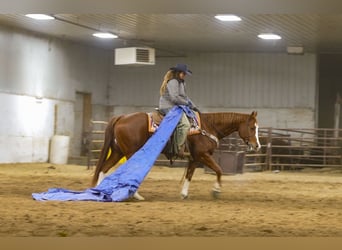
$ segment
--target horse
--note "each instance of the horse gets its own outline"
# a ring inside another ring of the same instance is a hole
[[[183,186],[181,190],[181,198],[184,199],[188,198],[188,191],[195,169],[203,164],[213,170],[216,174],[216,180],[213,186],[212,191],[215,196],[221,192],[222,180],[221,182],[222,170],[212,156],[214,151],[219,145],[219,140],[237,131],[239,135],[247,146],[247,151],[257,151],[261,148],[258,135],[258,129],[257,112],[254,111],[250,114],[231,112],[223,112],[199,113],[200,123],[199,133],[187,134],[187,148],[190,154],[188,165],[185,170]],[[105,130],[105,134],[104,143],[93,175],[92,184],[94,186],[99,184],[111,168],[115,166],[122,157],[130,158],[133,154],[141,148],[153,133],[148,131],[149,122],[148,113],[142,112],[136,112],[112,117],[109,122]],[[146,199],[137,192],[132,196],[138,200]],[[107,155],[111,149],[110,156]],[[161,153],[165,153],[165,149]]]

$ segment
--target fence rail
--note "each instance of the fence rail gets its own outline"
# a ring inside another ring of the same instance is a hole
[[[307,168],[321,168],[325,167],[334,168],[342,168],[342,129],[305,129],[293,128],[289,129],[267,128],[261,128],[259,136],[260,142],[262,147],[260,153],[250,153],[246,154],[245,167],[251,167],[258,168],[261,170],[287,169],[291,170]]]

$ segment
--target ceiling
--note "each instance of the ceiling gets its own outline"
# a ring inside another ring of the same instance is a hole
[[[239,15],[243,20],[239,22],[222,22],[214,18],[215,14],[114,14],[105,13],[101,14],[54,14],[56,20],[40,21],[31,19],[22,14],[0,14],[0,25],[12,26],[38,33],[107,49],[113,49],[119,47],[146,46],[155,48],[157,56],[183,56],[188,53],[207,52],[286,52],[287,46],[304,46],[304,52],[311,53],[342,53],[342,14],[301,14],[296,13],[282,14],[262,14],[252,13]],[[107,40],[101,40],[91,35],[96,31],[108,31],[118,35],[119,39]],[[267,41],[259,39],[257,35],[265,32],[273,32],[279,34],[283,39],[274,41]]]

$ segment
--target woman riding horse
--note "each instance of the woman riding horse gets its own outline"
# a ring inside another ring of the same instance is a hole
[[[177,64],[176,66],[169,69],[165,75],[163,82],[160,88],[160,92],[159,109],[161,113],[165,115],[176,105],[183,105],[187,106],[191,109],[198,111],[198,110],[192,101],[187,95],[185,85],[186,87],[185,78],[187,75],[191,76],[192,72],[188,68],[186,64]],[[181,159],[184,156],[185,144],[188,132],[190,128],[190,123],[186,114],[184,112],[177,126],[176,131],[176,153]]]
[[[189,186],[196,168],[205,165],[216,173],[216,181],[213,188],[213,194],[220,192],[221,184],[222,169],[216,162],[212,155],[214,151],[218,146],[219,140],[237,131],[240,137],[246,144],[249,149],[260,150],[260,143],[258,137],[258,123],[256,117],[258,113],[254,111],[250,114],[228,112],[206,113],[200,113],[201,126],[200,133],[189,135],[187,137],[188,144],[191,157],[190,157],[186,172],[185,179],[181,193],[181,198],[187,198]],[[139,112],[130,114],[113,117],[106,127],[104,144],[98,160],[93,178],[93,185],[99,184],[109,170],[125,155],[128,159],[143,146],[152,135],[149,131],[148,113],[143,112]],[[142,201],[144,198],[136,192],[133,197]],[[107,157],[110,150],[111,154]]]

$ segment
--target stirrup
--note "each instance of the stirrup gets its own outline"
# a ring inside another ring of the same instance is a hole
[[[189,148],[187,142],[183,144],[181,148],[182,149],[177,151],[175,155],[177,158],[184,159],[188,157],[190,158],[191,156]]]

